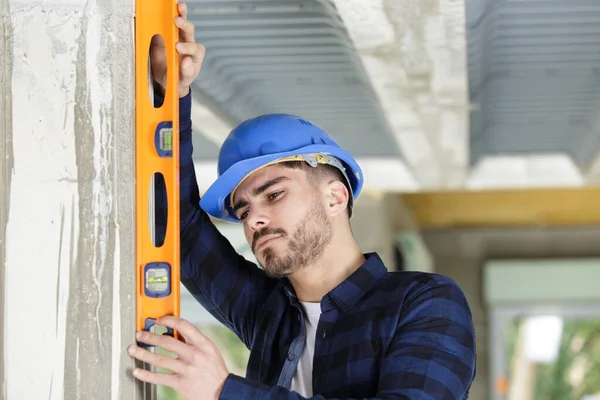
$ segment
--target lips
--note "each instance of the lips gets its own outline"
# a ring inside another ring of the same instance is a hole
[[[255,249],[256,247],[256,250],[260,249],[260,248],[274,240],[279,238],[282,236],[268,236],[261,238],[256,244]]]

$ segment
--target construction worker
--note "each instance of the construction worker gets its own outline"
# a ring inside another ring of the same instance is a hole
[[[171,315],[157,320],[157,324],[178,330],[185,340],[139,331],[137,340],[176,353],[176,359],[154,353],[133,345],[129,348],[131,356],[159,368],[169,369],[172,375],[135,368],[134,376],[142,381],[169,386],[186,399],[335,399],[354,398],[404,399],[465,399],[475,374],[475,337],[469,305],[457,283],[443,276],[417,272],[389,272],[376,254],[362,254],[349,227],[353,202],[362,189],[363,175],[355,160],[325,132],[308,121],[289,115],[262,115],[242,123],[230,133],[219,152],[218,178],[200,200],[192,159],[190,84],[199,73],[204,56],[204,47],[195,42],[193,24],[186,19],[186,4],[179,3],[180,16],[175,22],[180,31],[179,52],[181,56],[180,103],[181,280],[190,293],[219,321],[231,329],[251,350],[245,378],[230,374],[218,349],[189,322]],[[241,257],[209,220],[209,215],[240,224],[261,268]],[[166,66],[161,58],[152,59],[155,80],[160,83]]]

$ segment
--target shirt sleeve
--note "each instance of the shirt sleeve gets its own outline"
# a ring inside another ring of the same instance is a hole
[[[249,348],[253,340],[254,327],[257,315],[266,298],[273,288],[276,281],[267,277],[265,273],[253,263],[240,256],[229,242],[218,230],[200,206],[200,195],[192,155],[193,151],[191,111],[191,93],[180,100],[180,221],[181,237],[180,274],[181,282],[200,304],[218,320],[230,328]],[[163,197],[156,197],[156,232],[165,232],[167,220],[167,199]],[[155,193],[162,193],[161,187],[157,184]],[[155,95],[155,101],[160,103],[162,100],[159,95]]]
[[[454,281],[441,276],[437,276],[428,283],[419,287],[406,301],[395,336],[387,353],[381,361],[381,369],[377,395],[370,400],[382,399],[439,400],[456,400],[467,399],[470,387],[475,375],[476,356],[475,351],[475,334],[469,307],[462,291]],[[225,382],[220,396],[220,400],[247,399],[294,400],[305,399],[297,393],[281,387],[269,387],[231,374]],[[326,397],[317,394],[310,399],[319,400],[327,399],[332,400],[342,398]]]

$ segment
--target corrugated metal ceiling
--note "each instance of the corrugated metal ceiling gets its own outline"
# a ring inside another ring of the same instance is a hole
[[[345,29],[332,3],[326,0],[193,0],[188,3],[188,17],[196,27],[196,39],[207,47],[207,54],[201,74],[194,87],[237,123],[263,113],[290,113],[299,115],[319,125],[335,136],[339,143],[357,156],[399,156],[395,142]],[[213,158],[217,155],[200,151],[196,152],[204,158]]]
[[[600,148],[599,126],[600,92],[600,2],[593,0],[542,1],[538,0],[474,0],[466,2],[469,81],[471,102],[476,106],[471,117],[471,164],[476,163],[483,155],[549,152],[567,152],[581,168],[586,169]]]
[[[600,149],[600,3],[595,0],[472,0],[466,2],[469,92],[473,109],[470,120],[470,165],[474,164],[486,155],[518,155],[567,152],[582,170],[587,168]],[[398,148],[342,22],[330,0],[191,0],[189,18],[195,23],[197,40],[207,46],[207,57],[200,77],[195,83],[195,92],[201,92],[235,123],[263,113],[282,112],[294,113],[313,121],[332,133],[342,145],[358,156],[400,156]],[[196,150],[197,158],[214,159],[217,149],[212,144]]]

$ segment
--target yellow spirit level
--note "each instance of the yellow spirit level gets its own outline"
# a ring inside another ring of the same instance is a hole
[[[136,132],[136,329],[150,331],[159,317],[167,315],[180,315],[179,284],[180,225],[179,216],[179,101],[178,95],[179,71],[178,55],[174,46],[178,40],[178,30],[173,20],[178,14],[176,0],[136,0],[135,42]],[[167,63],[167,81],[163,104],[155,108],[151,94],[152,80],[149,65],[149,52],[152,39],[156,35],[162,35]],[[166,188],[167,217],[164,241],[156,242],[153,237],[154,196],[153,183],[159,178]],[[178,338],[179,334],[170,330],[168,334]]]

